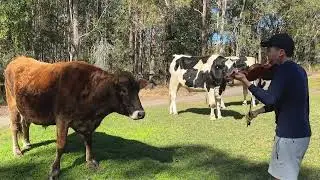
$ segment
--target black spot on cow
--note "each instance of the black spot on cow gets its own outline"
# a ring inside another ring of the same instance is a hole
[[[198,71],[195,69],[188,69],[183,76],[183,78],[186,82],[185,81],[185,85],[189,87],[193,87],[193,82],[196,77]]]
[[[209,84],[214,86],[211,87],[214,87],[218,86],[223,82],[225,74],[226,74],[228,69],[225,63],[227,59],[219,55],[213,63],[211,67],[210,74],[211,81],[209,81],[213,83],[214,84]]]
[[[206,82],[206,87],[209,92],[209,88],[213,88],[218,83],[213,82],[213,80],[211,77],[210,73],[208,72],[199,71],[195,69],[188,69],[184,75],[183,74],[183,78],[186,82],[185,83],[186,86],[196,88],[205,88],[205,84]]]
[[[247,57],[245,56],[239,56],[239,60],[241,61],[245,61],[243,62],[247,61]]]
[[[204,84],[209,82],[207,81],[210,80],[210,74],[207,72],[200,71],[198,75],[198,77],[195,81],[194,86],[196,88],[204,88]]]
[[[179,67],[179,65],[181,69],[192,69],[200,60],[204,63],[206,63],[208,60],[210,56],[193,56],[191,57],[183,57],[179,58],[176,62],[176,64],[174,68],[174,70],[177,70]]]
[[[240,70],[244,70],[248,68],[247,62],[246,64],[247,58],[245,56],[241,56],[240,58],[239,56],[239,59],[235,61],[234,65],[233,66],[233,67],[238,69]]]

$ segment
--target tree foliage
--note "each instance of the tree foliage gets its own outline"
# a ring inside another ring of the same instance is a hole
[[[160,74],[164,80],[168,77],[168,66],[174,54],[207,55],[214,53],[223,53],[223,55],[239,55],[254,56],[258,53],[260,57],[263,52],[259,45],[261,40],[265,39],[278,32],[287,32],[293,36],[296,44],[295,60],[314,64],[319,62],[320,1],[316,0],[219,0],[215,1],[211,0],[121,0],[116,1],[106,0],[91,1],[87,0],[70,0],[66,1],[56,0],[1,0],[0,5],[0,49],[1,67],[4,68],[9,60],[16,55],[27,55],[46,62],[50,62],[78,60],[84,60],[110,71],[119,68],[129,70],[136,74]]]

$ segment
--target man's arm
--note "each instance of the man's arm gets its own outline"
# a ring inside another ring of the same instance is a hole
[[[243,78],[242,81],[248,88],[253,95],[260,101],[264,104],[267,105],[274,105],[280,98],[283,93],[286,86],[286,77],[285,72],[280,71],[279,73],[275,74],[275,75],[272,81],[268,90],[265,90],[256,86],[255,85],[250,83],[246,78]]]
[[[274,111],[274,106],[272,105],[266,105],[263,107],[265,111],[264,110],[265,113],[269,112]]]
[[[273,111],[274,110],[274,106],[272,105],[267,105],[265,106],[251,112],[255,113],[253,114],[256,116],[263,113],[267,113]]]
[[[274,106],[272,105],[267,105],[265,106],[253,111],[250,111],[247,115],[247,121],[249,121],[249,123],[252,119],[256,118],[259,114],[270,112],[274,110]]]

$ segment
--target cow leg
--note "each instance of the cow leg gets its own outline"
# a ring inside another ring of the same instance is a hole
[[[84,141],[84,142],[86,149],[86,158],[87,166],[91,167],[92,168],[98,168],[98,163],[95,159],[92,152],[92,133],[85,134],[81,133],[79,135],[81,136]]]
[[[23,144],[24,142],[24,149],[28,149],[32,146],[31,145],[29,138],[29,132],[30,122],[28,121],[24,118],[23,117],[21,122],[22,126],[22,130],[24,139]]]
[[[176,98],[177,92],[179,88],[179,84],[176,79],[170,78],[169,90],[170,100],[170,106],[169,108],[170,114],[179,114],[177,113],[176,102]]]
[[[218,119],[221,119],[222,118],[221,111],[221,106],[222,98],[220,94],[219,96],[219,88],[214,88],[214,97],[216,101],[217,116]]]
[[[60,162],[62,155],[64,151],[65,143],[66,145],[66,140],[68,132],[68,126],[66,122],[62,120],[58,119],[56,123],[57,138],[56,145],[56,156],[54,162],[53,161],[50,177],[50,179],[56,179],[58,176],[60,172]]]
[[[222,98],[222,95],[220,96],[221,98],[220,97],[221,103],[221,109],[226,109],[225,103],[224,102]]]
[[[243,84],[243,94],[244,100],[242,104],[243,105],[247,105],[247,100],[248,90]]]
[[[22,154],[22,152],[19,145],[18,140],[18,133],[21,132],[21,128],[20,115],[17,109],[15,108],[10,108],[10,116],[11,124],[12,136],[12,140],[13,154],[16,156],[21,156]]]
[[[252,107],[255,107],[256,105],[256,99],[250,91],[249,92],[251,97],[251,101]],[[255,85],[257,85],[257,82],[255,81],[251,82]]]
[[[211,110],[210,114],[210,118],[211,120],[215,120],[216,119],[215,115],[214,110],[216,106],[215,100],[214,97],[214,93],[213,89],[210,89],[208,93],[208,100],[209,106]]]
[[[208,94],[206,92],[205,97],[206,104],[208,104]]]
[[[214,108],[216,108],[217,112],[217,117],[218,119],[222,118],[221,113],[221,96],[219,94],[219,89],[217,88],[211,89],[213,88],[211,88],[208,93],[209,105],[209,106],[211,109],[210,118],[211,120],[215,120],[216,119],[214,111]]]

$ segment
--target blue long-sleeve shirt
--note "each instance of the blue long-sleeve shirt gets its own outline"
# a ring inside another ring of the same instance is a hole
[[[278,137],[291,138],[296,138],[311,137],[311,130],[309,122],[309,97],[308,82],[307,75],[304,69],[293,61],[285,61],[283,64],[279,65],[275,71],[270,85],[267,91],[254,85],[250,85],[249,89],[255,97],[265,105],[265,110],[269,112],[274,110],[276,115],[276,134]]]

